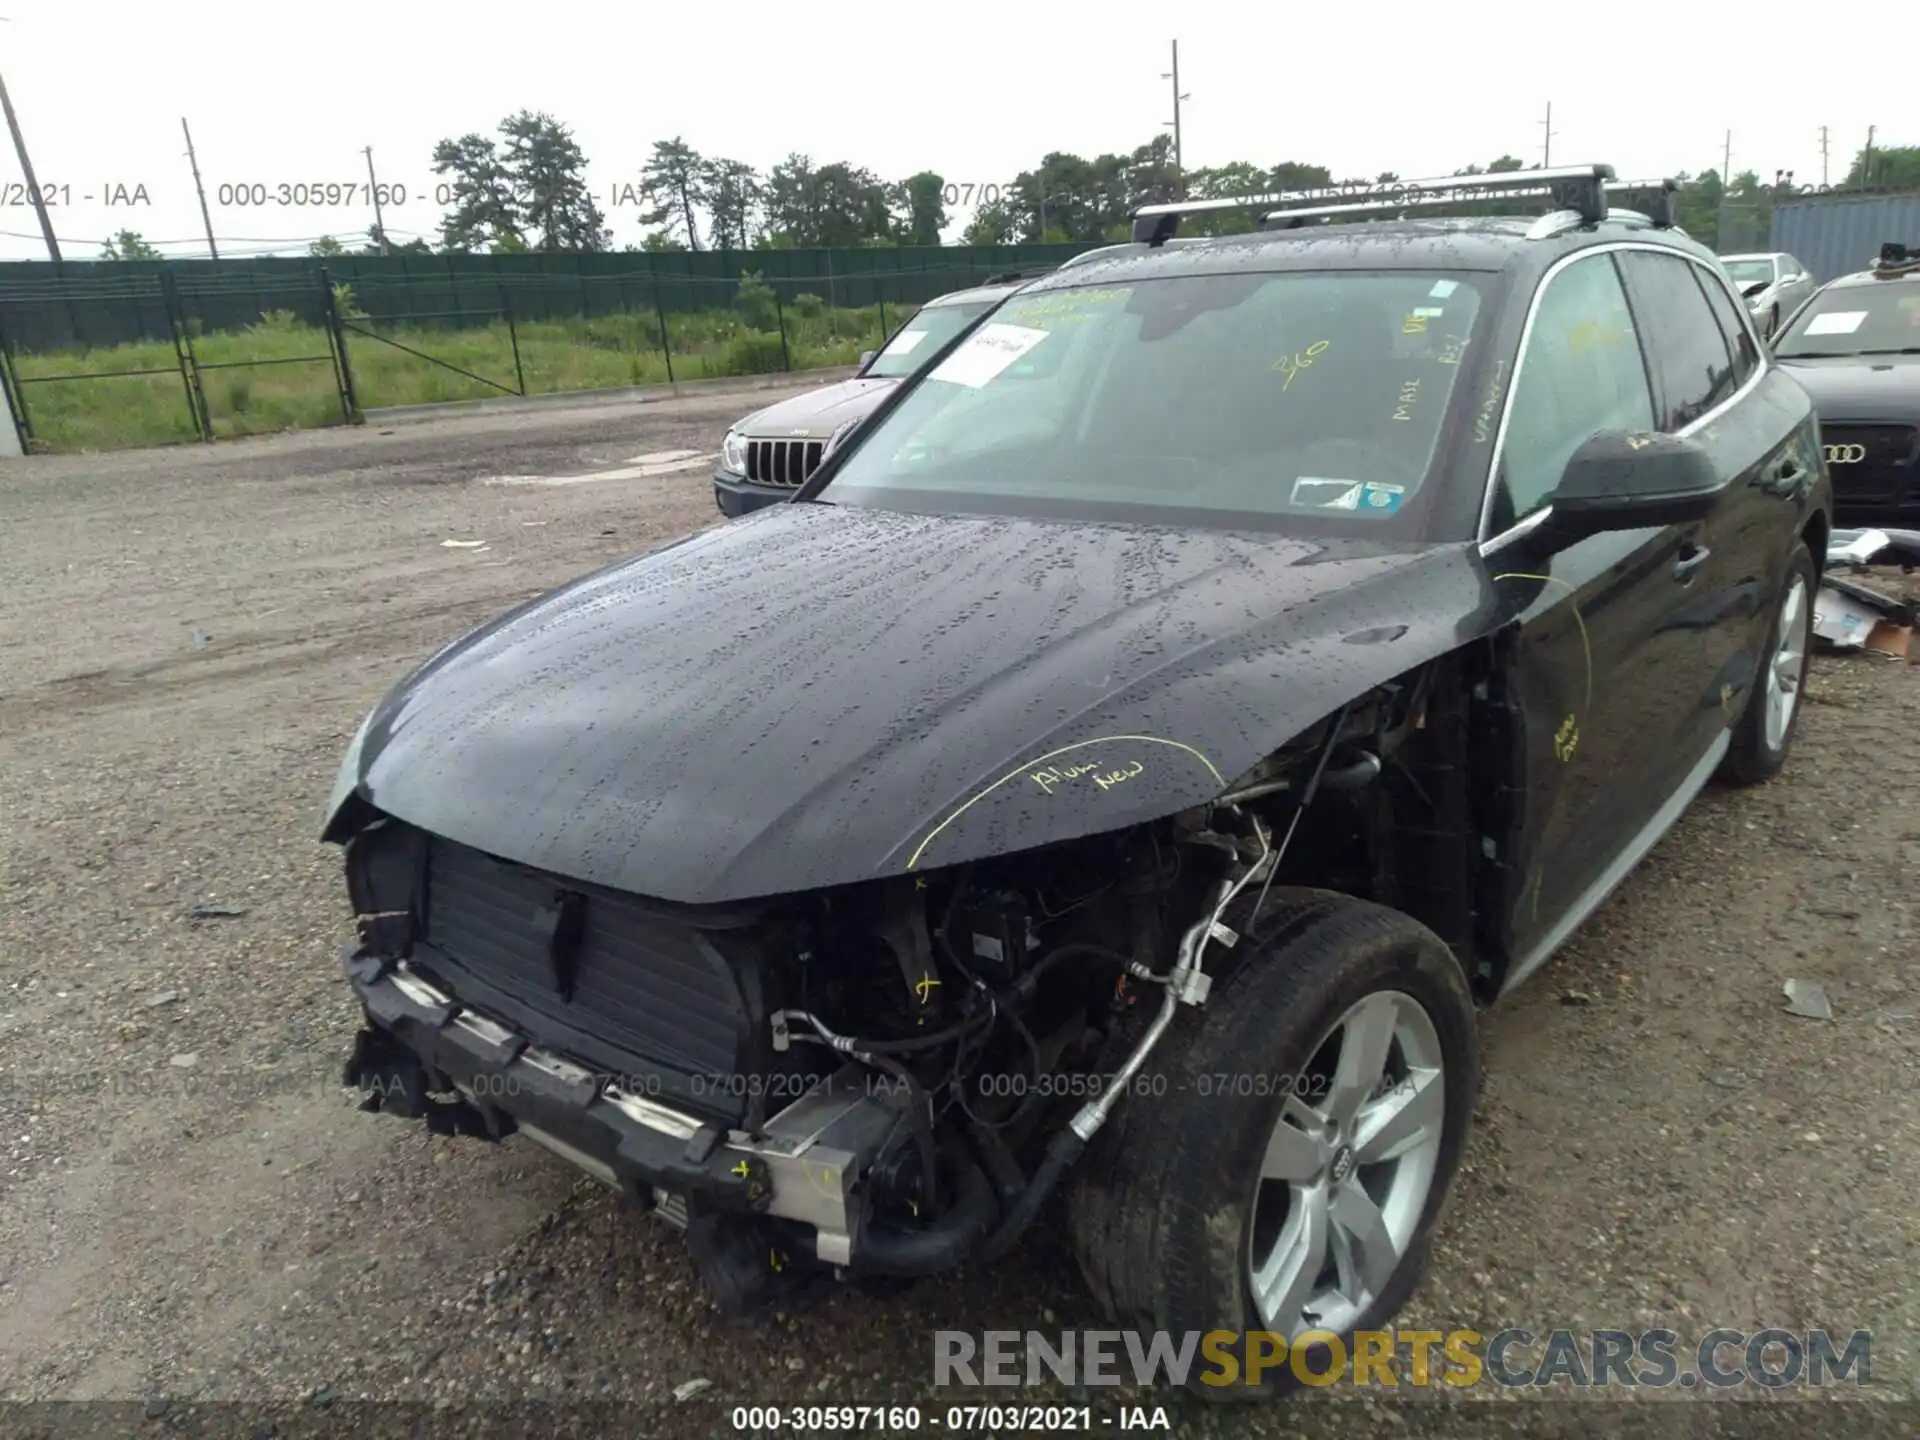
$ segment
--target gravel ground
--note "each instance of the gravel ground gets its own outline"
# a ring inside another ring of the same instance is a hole
[[[750,1324],[722,1320],[699,1290],[678,1240],[530,1144],[489,1146],[358,1113],[335,1079],[357,1018],[335,960],[350,931],[336,853],[316,842],[321,805],[350,732],[386,684],[443,641],[527,595],[716,519],[704,472],[544,489],[477,484],[480,475],[581,473],[670,448],[711,452],[742,400],[706,397],[672,404],[507,415],[136,454],[13,462],[0,472],[0,773],[10,811],[0,855],[0,1398],[134,1401],[122,1418],[182,1428],[210,1401],[284,1404],[282,1435],[306,1416],[356,1424],[450,1412],[355,1409],[358,1402],[621,1402],[582,1427],[624,1434],[727,1434],[734,1404],[984,1403],[1011,1392],[933,1390],[931,1331],[1095,1325],[1054,1225],[999,1267],[880,1296],[844,1292]],[[1442,1329],[1669,1326],[1691,1339],[1714,1327],[1872,1330],[1874,1393],[1905,1405],[1822,1403],[1824,1432],[1914,1434],[1920,1414],[1920,938],[1913,923],[1920,854],[1920,671],[1894,660],[1820,658],[1788,774],[1755,792],[1712,791],[1525,994],[1483,1022],[1487,1075],[1478,1127],[1425,1284],[1402,1321]],[[1163,1404],[1176,1434],[1627,1433],[1631,1416],[1752,1434],[1779,1406],[1495,1401],[1482,1392],[1401,1403],[1326,1393],[1251,1414],[1182,1399],[1095,1391],[1096,1429],[1124,1403]],[[1791,977],[1820,980],[1833,1003],[1826,1021],[1785,1014],[1781,984]],[[195,919],[196,904],[244,911]]]

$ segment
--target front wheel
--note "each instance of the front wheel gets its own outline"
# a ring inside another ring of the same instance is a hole
[[[1770,310],[1763,331],[1763,340],[1771,341],[1777,330],[1780,316],[1777,306]]]
[[[1776,606],[1774,618],[1745,709],[1735,727],[1728,753],[1722,764],[1722,777],[1736,784],[1749,785],[1769,779],[1783,767],[1797,726],[1810,654],[1816,573],[1810,550],[1803,544],[1797,546]]]
[[[1210,1399],[1255,1399],[1295,1388],[1303,1372],[1321,1375],[1357,1330],[1378,1329],[1402,1306],[1419,1279],[1429,1235],[1459,1162],[1478,1088],[1474,1006],[1459,964],[1438,937],[1410,917],[1371,903],[1315,891],[1274,892],[1265,921],[1199,1016],[1182,1016],[1142,1073],[1167,1080],[1125,1098],[1081,1170],[1072,1207],[1075,1249],[1093,1293],[1121,1320],[1152,1331],[1234,1333],[1235,1372],[1196,1361],[1187,1384]]]

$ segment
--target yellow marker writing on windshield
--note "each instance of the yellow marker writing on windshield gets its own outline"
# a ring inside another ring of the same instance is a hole
[[[1280,358],[1273,363],[1271,369],[1284,373],[1286,377],[1282,389],[1286,390],[1296,375],[1313,364],[1315,358],[1329,348],[1330,341],[1320,340],[1311,344],[1302,352]]]

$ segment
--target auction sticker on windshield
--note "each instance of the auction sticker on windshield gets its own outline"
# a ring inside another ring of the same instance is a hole
[[[941,380],[974,388],[981,388],[1047,338],[1050,331],[1002,323],[990,323],[977,331],[927,376],[931,380]]]
[[[1866,317],[1866,311],[1850,311],[1846,312],[1830,312],[1811,317],[1804,332],[1809,335],[1832,334],[1850,334],[1858,330]]]
[[[892,356],[903,356],[910,353],[926,337],[927,331],[907,329],[900,331],[886,347],[883,353]]]
[[[1302,476],[1296,479],[1289,503],[1315,508],[1345,510],[1384,515],[1391,515],[1397,511],[1404,497],[1404,486],[1319,477]]]

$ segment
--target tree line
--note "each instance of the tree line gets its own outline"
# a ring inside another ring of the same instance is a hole
[[[1124,240],[1135,207],[1178,197],[1219,198],[1343,185],[1392,184],[1398,174],[1336,178],[1326,166],[1290,160],[1268,165],[1244,162],[1179,171],[1168,134],[1132,149],[1088,158],[1057,150],[1009,179],[958,184],[929,169],[892,181],[847,160],[818,163],[809,154],[791,153],[764,173],[740,159],[702,154],[680,137],[654,142],[647,163],[605,195],[609,207],[635,206],[646,235],[629,251],[732,250],[941,244],[952,212],[977,197],[960,242],[977,245]],[[522,110],[501,121],[493,136],[475,132],[439,141],[432,153],[432,170],[447,181],[452,200],[440,222],[437,246],[417,237],[402,243],[371,227],[358,247],[327,237],[311,246],[313,254],[603,252],[613,248],[606,212],[586,181],[586,157],[568,127],[547,113]],[[1774,200],[1790,190],[1746,170],[1729,179],[1712,169],[1679,177],[1678,221],[1692,237],[1715,245],[1725,216],[1740,230],[1736,243],[1764,244]],[[1920,189],[1920,146],[1862,150],[1838,188]],[[1252,213],[1196,217],[1184,227],[1189,233],[1227,233],[1254,228]],[[123,231],[106,245],[105,259],[160,258],[135,232]],[[1505,153],[1484,166],[1470,164],[1452,172],[1464,176],[1536,169]]]

